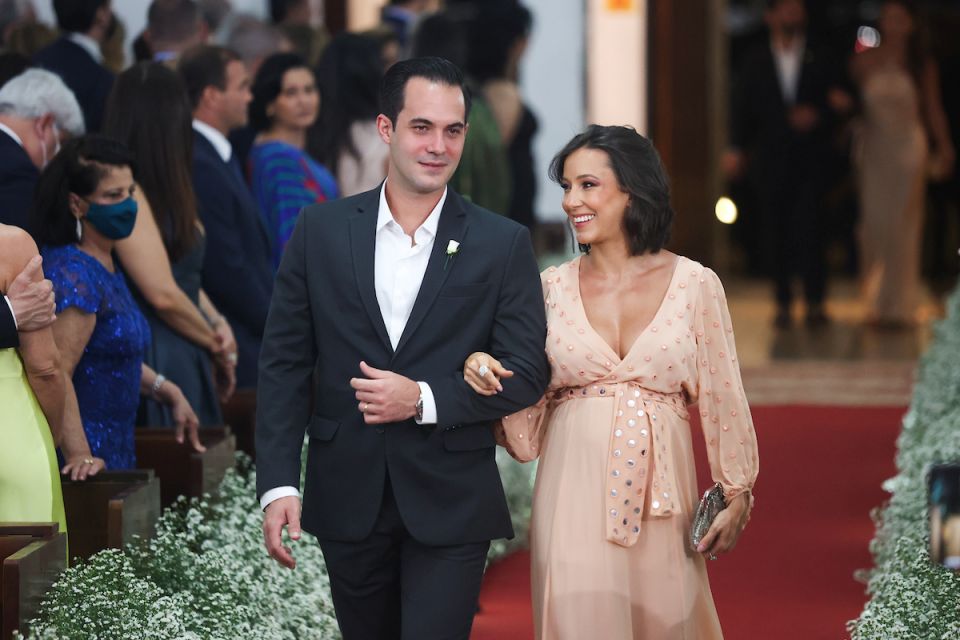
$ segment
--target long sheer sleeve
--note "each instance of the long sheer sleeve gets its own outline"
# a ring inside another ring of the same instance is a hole
[[[495,424],[495,434],[498,444],[505,447],[510,455],[520,462],[529,462],[534,460],[539,456],[544,428],[547,422],[549,411],[549,404],[545,395],[537,404],[533,406],[505,417]]]
[[[759,469],[757,440],[737,361],[732,324],[724,291],[719,279],[713,271],[707,268],[703,272],[695,317],[697,352],[697,386],[701,419],[713,481],[721,483],[727,501],[753,488]]]
[[[549,416],[551,391],[556,387],[555,376],[551,375],[551,381],[545,394],[535,405],[504,417],[494,425],[494,431],[498,444],[505,447],[510,455],[520,462],[530,462],[539,456],[542,439]],[[549,307],[551,300],[552,279],[547,277],[547,271],[541,273],[545,309]],[[547,336],[551,335],[548,329]]]

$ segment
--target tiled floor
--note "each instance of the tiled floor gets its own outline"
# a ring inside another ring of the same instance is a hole
[[[795,309],[796,322],[791,329],[777,330],[772,323],[775,309],[767,282],[752,280],[732,280],[725,283],[747,392],[752,404],[817,404],[905,406],[909,404],[914,370],[918,359],[930,342],[933,322],[942,315],[942,304],[927,293],[918,315],[920,322],[915,329],[897,331],[872,328],[863,324],[864,309],[860,302],[856,283],[851,280],[832,283],[827,309],[832,321],[825,327],[810,330],[802,322],[802,308]]]

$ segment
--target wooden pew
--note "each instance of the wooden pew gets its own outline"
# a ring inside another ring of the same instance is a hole
[[[229,425],[237,440],[237,448],[246,453],[255,461],[256,457],[255,446],[255,429],[256,395],[255,390],[246,389],[237,391],[227,403],[222,403],[221,407],[225,424]]]
[[[10,638],[14,631],[26,632],[25,623],[36,616],[42,597],[66,567],[67,551],[67,535],[60,531],[57,523],[0,523],[0,605],[0,638]]]
[[[121,548],[130,542],[134,534],[146,539],[153,535],[155,524],[161,513],[160,492],[160,481],[151,470],[132,470],[128,471],[104,471],[81,482],[74,482],[67,478],[62,481],[64,502],[70,539],[70,556],[87,558],[99,551],[108,548]]]
[[[207,450],[203,453],[196,452],[188,443],[180,444],[175,441],[173,429],[162,427],[138,427],[135,431],[135,445],[138,468],[154,470],[161,483],[161,503],[164,508],[170,505],[179,496],[200,497],[205,493],[211,493],[217,489],[227,470],[233,468],[235,463],[236,440],[229,427],[205,427],[200,429],[200,438]]]

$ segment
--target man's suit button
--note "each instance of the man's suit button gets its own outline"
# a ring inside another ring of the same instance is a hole
[[[378,434],[384,434],[385,430],[384,428],[376,428],[375,431]]]

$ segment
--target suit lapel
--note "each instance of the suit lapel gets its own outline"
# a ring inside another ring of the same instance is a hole
[[[463,203],[459,196],[450,189],[441,213],[435,240],[420,289],[409,318],[397,346],[396,353],[401,350],[422,322],[431,308],[447,277],[454,268],[460,256],[448,258],[446,250],[450,240],[462,243],[468,227]]]
[[[375,262],[376,228],[380,187],[367,193],[355,212],[351,213],[349,228],[352,257],[359,294],[376,332],[388,350],[393,351],[376,295],[375,282]]]

